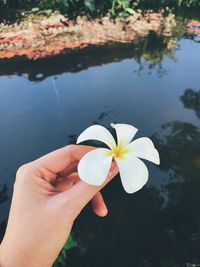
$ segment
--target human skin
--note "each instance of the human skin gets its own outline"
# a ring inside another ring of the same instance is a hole
[[[107,209],[101,194],[99,191],[116,175],[117,171],[116,165],[113,161],[110,171],[106,180],[102,186],[92,186],[80,180],[77,171],[77,166],[79,161],[85,154],[95,148],[92,147],[77,145],[69,145],[48,154],[42,157],[24,165],[17,171],[8,223],[5,235],[0,247],[0,267],[49,267],[53,264],[69,235],[75,219],[88,202],[91,200],[93,209],[96,214],[104,217],[107,213]]]

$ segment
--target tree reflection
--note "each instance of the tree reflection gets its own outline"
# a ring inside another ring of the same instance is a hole
[[[87,249],[78,257],[73,256],[76,252],[72,251],[69,256],[70,266],[112,266],[119,267],[123,266],[156,267],[185,267],[187,262],[200,263],[200,211],[199,207],[200,199],[200,130],[192,124],[176,121],[164,125],[159,134],[154,135],[154,141],[161,154],[161,168],[170,173],[171,178],[167,184],[160,190],[154,187],[145,188],[130,197],[124,194],[121,189],[120,180],[116,178],[112,182],[112,189],[108,186],[104,191],[104,195],[111,207],[109,216],[102,221],[98,220],[87,209],[78,220],[75,232],[82,242],[87,245]]]
[[[192,124],[178,121],[174,121],[164,125],[161,133],[154,136],[154,140],[159,151],[160,151],[162,161],[161,168],[169,172],[172,180],[164,187],[164,191],[168,193],[168,201],[164,211],[167,225],[174,237],[174,243],[173,245],[176,253],[174,256],[179,263],[182,259],[186,262],[200,263],[200,210],[199,208],[200,198],[200,128]],[[200,91],[196,91],[188,88],[180,98],[186,108],[192,109],[200,119]]]
[[[119,177],[117,177],[112,183],[112,191],[109,185],[104,191],[105,197],[112,207],[110,208],[109,215],[102,221],[98,219],[88,210],[84,211],[84,212],[77,222],[78,226],[76,230],[77,235],[87,247],[83,254],[78,257],[69,257],[70,266],[94,266],[98,267],[103,266],[131,266],[159,266],[160,258],[164,257],[163,252],[166,250],[167,238],[166,234],[163,230],[163,225],[162,206],[164,201],[158,190],[154,188],[142,190],[140,194],[136,194],[132,197],[128,197],[122,192]],[[159,245],[163,243],[163,247]],[[75,252],[69,252],[73,254]],[[84,219],[86,216],[87,220]]]
[[[200,118],[200,90],[196,91],[192,89],[188,88],[190,89],[186,89],[184,93],[180,98],[182,102],[183,103],[185,108],[191,109],[194,110],[198,118]]]
[[[161,168],[170,172],[171,178],[171,182],[163,188],[168,195],[168,201],[164,211],[168,229],[170,230],[174,238],[174,244],[172,244],[176,252],[175,258],[179,261],[182,259],[196,263],[200,262],[200,208],[199,210],[200,197],[200,129],[192,124],[175,121],[167,124],[163,127],[162,136],[156,135],[154,138],[156,145],[161,154],[162,163]]]
[[[163,67],[162,63],[165,57],[171,58],[171,59],[175,60],[175,56],[177,43],[177,38],[170,36],[159,36],[159,39],[155,32],[150,32],[148,38],[140,39],[138,43],[138,45],[135,50],[135,54],[134,59],[138,62],[139,66],[139,68],[137,72],[138,74],[142,73],[145,69],[147,69],[149,74],[155,69],[157,69],[157,73],[159,77],[162,77],[166,72],[166,71]]]
[[[178,175],[185,176],[189,176],[194,173],[195,174],[199,170],[198,159],[200,155],[200,133],[199,128],[193,125],[193,124],[176,121],[164,124],[161,133],[154,136],[154,141],[158,148],[161,156],[162,162],[161,167],[165,170],[172,171],[177,178]]]
[[[88,267],[92,266],[101,267],[113,266],[118,267],[124,266],[129,267],[186,267],[186,263],[200,264],[200,207],[199,209],[200,198],[200,128],[190,123],[174,121],[163,125],[161,131],[153,136],[154,142],[160,153],[161,159],[161,169],[169,173],[169,181],[159,189],[154,187],[144,188],[139,192],[129,197],[123,193],[121,189],[120,180],[116,178],[104,190],[105,197],[110,206],[109,216],[102,221],[98,219],[87,208],[82,214],[74,228],[76,234],[80,240],[80,245],[84,253],[80,253],[78,250],[69,252],[69,266],[79,266]],[[193,107],[193,98],[191,97],[187,104]],[[197,105],[195,105],[194,111],[198,110]]]

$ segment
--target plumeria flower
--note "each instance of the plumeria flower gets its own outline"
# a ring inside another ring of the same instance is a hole
[[[149,138],[145,137],[140,138],[133,141],[132,140],[138,130],[138,129],[131,125],[125,124],[110,124],[116,130],[117,140],[117,145],[114,138],[111,134],[105,127],[98,125],[91,126],[81,133],[77,140],[77,144],[87,140],[97,140],[106,144],[109,148],[97,148],[89,152],[83,156],[78,165],[78,173],[81,179],[89,184],[99,186],[104,182],[109,172],[113,158],[117,164],[121,178],[122,183],[124,188],[127,193],[133,193],[141,189],[146,183],[148,179],[148,170],[146,166],[140,158],[148,160],[158,165],[160,164],[159,153],[155,148],[153,142]]]

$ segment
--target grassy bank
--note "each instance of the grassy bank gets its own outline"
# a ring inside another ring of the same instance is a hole
[[[31,0],[0,0],[0,9],[10,9],[29,10],[35,12],[40,10],[49,9],[57,9],[63,12],[67,15],[73,17],[79,15],[84,15],[86,14],[91,16],[104,15],[109,12],[114,16],[125,16],[130,14],[134,14],[134,11],[138,9],[152,9],[156,10],[167,7],[170,7],[175,9],[200,8],[200,0],[134,0],[136,1],[130,0]]]

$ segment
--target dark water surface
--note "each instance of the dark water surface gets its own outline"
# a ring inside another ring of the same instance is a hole
[[[74,143],[78,134],[91,124],[98,123],[108,127],[111,122],[130,123],[140,129],[136,137],[147,136],[153,138],[161,156],[161,163],[159,167],[148,163],[150,174],[148,184],[140,191],[132,195],[125,194],[117,176],[103,191],[109,210],[109,215],[103,219],[94,215],[89,207],[81,214],[74,227],[74,236],[80,246],[69,252],[68,267],[123,267],[189,267],[188,263],[200,263],[200,44],[189,38],[174,39],[157,38],[153,35],[134,46],[129,45],[88,49],[81,52],[32,63],[11,61],[7,64],[0,62],[0,202],[0,210],[1,236],[5,227],[5,221],[8,214],[14,179],[17,168],[22,164],[69,143]]]

